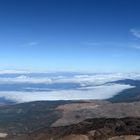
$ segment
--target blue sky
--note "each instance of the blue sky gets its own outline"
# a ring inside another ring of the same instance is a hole
[[[140,0],[0,0],[0,69],[23,69],[41,71],[76,71],[99,72],[140,72],[140,18],[139,19],[140,11]]]

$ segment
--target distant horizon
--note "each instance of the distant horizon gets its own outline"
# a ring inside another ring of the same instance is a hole
[[[126,72],[116,71],[117,72],[113,71],[115,72],[108,71],[104,72],[106,71],[88,71],[80,70],[82,71],[78,70],[80,71],[76,70],[78,71],[74,70],[37,70],[23,69],[0,69],[0,74],[22,74],[26,73],[24,74],[33,73],[77,73],[81,74],[79,73],[84,74],[109,74],[113,73],[111,74],[116,73],[120,74],[118,73],[122,74],[125,73],[123,74],[136,73],[140,73],[140,71],[130,71]]]

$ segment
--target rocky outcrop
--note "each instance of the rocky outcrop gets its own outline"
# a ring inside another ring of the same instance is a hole
[[[138,140],[140,137],[139,138],[140,132],[140,118],[100,118],[96,119],[89,119],[77,124],[67,126],[57,127],[47,128],[43,128],[39,130],[33,132],[29,134],[20,136],[18,137],[12,137],[12,136],[6,139],[9,140],[33,140],[122,140],[126,140],[126,138],[130,138],[127,140]]]
[[[122,136],[118,136],[107,139],[109,140],[140,140],[140,136],[134,135],[124,135]]]

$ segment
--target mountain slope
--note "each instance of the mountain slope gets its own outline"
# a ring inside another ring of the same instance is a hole
[[[47,128],[43,128],[41,129],[26,135],[19,136],[19,137],[8,138],[5,140],[24,140],[22,139],[31,140],[79,140],[77,139],[84,140],[109,140],[110,137],[112,140],[113,140],[113,136],[115,139],[115,136],[127,135],[127,137],[136,138],[140,138],[140,137],[137,136],[140,135],[140,118],[124,118],[120,119],[112,118],[105,119],[107,118],[101,118],[97,119],[89,119],[77,124],[72,125],[68,126],[57,127]]]

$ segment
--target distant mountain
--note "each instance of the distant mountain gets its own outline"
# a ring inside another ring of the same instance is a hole
[[[127,84],[133,86],[134,86],[134,88],[128,89],[126,89],[118,94],[109,99],[108,100],[108,101],[115,102],[129,102],[140,101],[140,80],[124,79],[126,80],[119,80],[112,83],[125,84]]]

